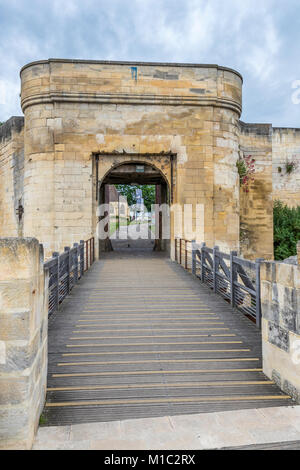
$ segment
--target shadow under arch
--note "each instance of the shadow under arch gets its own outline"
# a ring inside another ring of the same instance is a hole
[[[150,162],[143,158],[136,159],[132,158],[124,161],[115,163],[106,171],[101,179],[98,183],[98,197],[99,205],[112,203],[119,204],[116,200],[112,201],[112,194],[116,194],[116,190],[112,191],[111,187],[117,184],[134,185],[155,185],[156,192],[155,204],[160,206],[165,204],[169,207],[171,196],[171,183],[161,169],[156,166],[154,162]],[[108,222],[104,228],[106,235],[104,239],[99,239],[99,258],[102,252],[113,251],[133,251],[137,250],[142,251],[159,251],[170,252],[170,239],[162,236],[168,231],[170,223],[169,210],[163,214],[162,211],[156,210],[155,215],[155,237],[148,229],[148,242],[144,239],[132,240],[129,235],[127,239],[122,242],[111,240],[110,228]],[[98,220],[100,222],[109,218],[108,212],[104,211]]]

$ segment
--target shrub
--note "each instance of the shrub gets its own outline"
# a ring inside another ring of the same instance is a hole
[[[247,156],[239,159],[236,164],[238,170],[240,181],[240,186],[243,187],[244,192],[249,192],[249,186],[251,182],[254,182],[255,165],[255,159],[253,159],[251,155]]]
[[[289,160],[286,160],[285,165],[286,172],[287,174],[291,174],[293,171],[297,169],[298,163],[294,156],[293,159]]]
[[[282,202],[278,200],[274,202],[274,252],[275,260],[283,260],[291,256],[295,256],[298,252],[296,247],[297,243],[300,239],[300,206],[294,208],[290,208]]]

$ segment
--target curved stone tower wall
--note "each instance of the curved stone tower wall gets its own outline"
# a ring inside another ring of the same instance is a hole
[[[237,72],[213,65],[158,64],[55,60],[48,60],[27,65],[21,70],[22,88],[22,106],[25,116],[25,173],[24,194],[25,208],[24,235],[34,236],[43,241],[47,253],[54,250],[58,251],[76,241],[94,235],[96,223],[96,181],[94,155],[98,152],[110,154],[99,158],[99,181],[111,166],[131,160],[123,151],[151,161],[151,155],[169,151],[177,154],[173,177],[174,193],[174,203],[194,205],[194,219],[196,204],[204,204],[204,226],[198,228],[197,239],[210,245],[217,244],[223,249],[237,249],[239,242],[239,193],[236,161],[238,157],[239,137],[238,122],[241,111],[242,78]],[[170,179],[170,168],[157,158],[156,164]],[[193,234],[185,233],[186,238]],[[174,228],[171,234],[176,235]]]

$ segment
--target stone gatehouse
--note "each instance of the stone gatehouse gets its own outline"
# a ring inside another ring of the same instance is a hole
[[[53,251],[61,251],[66,246],[95,235],[97,220],[97,208],[103,197],[105,184],[113,179],[113,171],[120,176],[123,165],[149,165],[149,177],[156,178],[156,183],[165,188],[164,198],[172,204],[202,204],[204,214],[202,232],[196,234],[198,242],[205,241],[209,246],[218,245],[223,250],[237,249],[248,258],[262,257],[272,259],[273,253],[272,206],[274,198],[278,198],[291,205],[300,204],[300,167],[291,174],[284,173],[285,160],[300,156],[300,129],[273,128],[271,124],[246,124],[240,120],[242,111],[242,75],[231,69],[214,65],[116,62],[51,59],[28,64],[21,69],[21,103],[24,117],[13,117],[0,127],[0,237],[25,236],[36,237],[44,246],[47,256]],[[255,179],[248,194],[241,191],[236,163],[240,156],[252,155],[255,160]],[[177,234],[171,219],[171,255],[174,256],[174,238]]]

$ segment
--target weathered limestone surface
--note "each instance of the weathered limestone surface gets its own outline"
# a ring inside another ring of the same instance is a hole
[[[263,363],[264,373],[269,377],[274,379],[284,391],[290,395],[300,404],[300,265],[296,265],[274,262],[266,262],[261,264],[261,278],[262,312]]]
[[[100,182],[113,167],[131,161],[151,163],[162,172],[170,184],[170,160],[164,156],[151,159],[147,154],[157,154],[161,152],[173,152],[178,154],[174,178],[174,203],[185,204],[203,204],[205,217],[204,238],[209,245],[216,243],[223,249],[235,248],[239,242],[239,197],[237,183],[238,176],[235,164],[238,157],[238,121],[241,110],[241,96],[242,80],[240,75],[232,70],[216,66],[155,64],[139,64],[51,60],[27,65],[21,72],[22,86],[22,105],[25,116],[25,211],[24,234],[37,236],[43,242],[47,253],[53,250],[59,251],[66,245],[94,234],[96,226],[95,169],[92,155],[98,152],[107,152],[108,156],[100,156],[99,175]],[[133,157],[111,154],[124,151],[135,155]]]
[[[261,257],[268,259],[273,259],[273,211],[272,188],[272,126],[268,124],[247,124],[240,122],[240,148],[241,156],[247,156],[251,155],[255,160],[255,167],[254,182],[249,185],[249,192],[244,192],[242,187],[240,191],[240,211],[241,241],[241,250],[245,258],[254,259]]]
[[[47,295],[47,279],[45,279],[43,263],[43,251],[36,239],[9,238],[0,238],[0,245],[0,449],[30,449],[32,444],[44,403],[46,390],[47,364],[48,302]]]
[[[23,206],[24,186],[24,117],[13,117],[0,126],[0,236],[21,236],[23,221],[19,221],[16,211],[20,202]]]
[[[43,243],[46,257],[80,240],[96,235],[98,201],[96,197],[96,189],[112,169],[129,162],[151,164],[161,172],[174,196],[173,204],[193,204],[193,229],[181,234],[181,228],[171,223],[171,237],[178,236],[205,242],[210,246],[217,245],[224,251],[240,250],[246,258],[273,258],[272,199],[280,199],[290,205],[300,204],[300,130],[273,128],[267,124],[246,124],[239,121],[242,103],[242,77],[233,70],[215,65],[139,63],[50,59],[25,65],[21,72],[21,103],[26,118],[13,118],[0,128],[0,236],[35,236]],[[249,193],[240,192],[236,163],[239,155],[250,155],[256,159],[255,181]],[[284,163],[292,158],[299,162],[298,167],[289,175],[285,172]],[[204,222],[196,227],[196,203]],[[20,202],[24,209],[24,216],[19,220],[16,211]],[[172,169],[168,151],[177,156]],[[98,153],[99,157],[98,186],[95,159]]]
[[[300,129],[290,128],[274,128],[273,131],[272,143],[273,151],[273,157],[272,161],[273,165],[273,200],[278,199],[284,202],[290,207],[300,206]],[[290,161],[295,161],[296,165],[295,169],[290,174],[286,172],[285,164]]]

